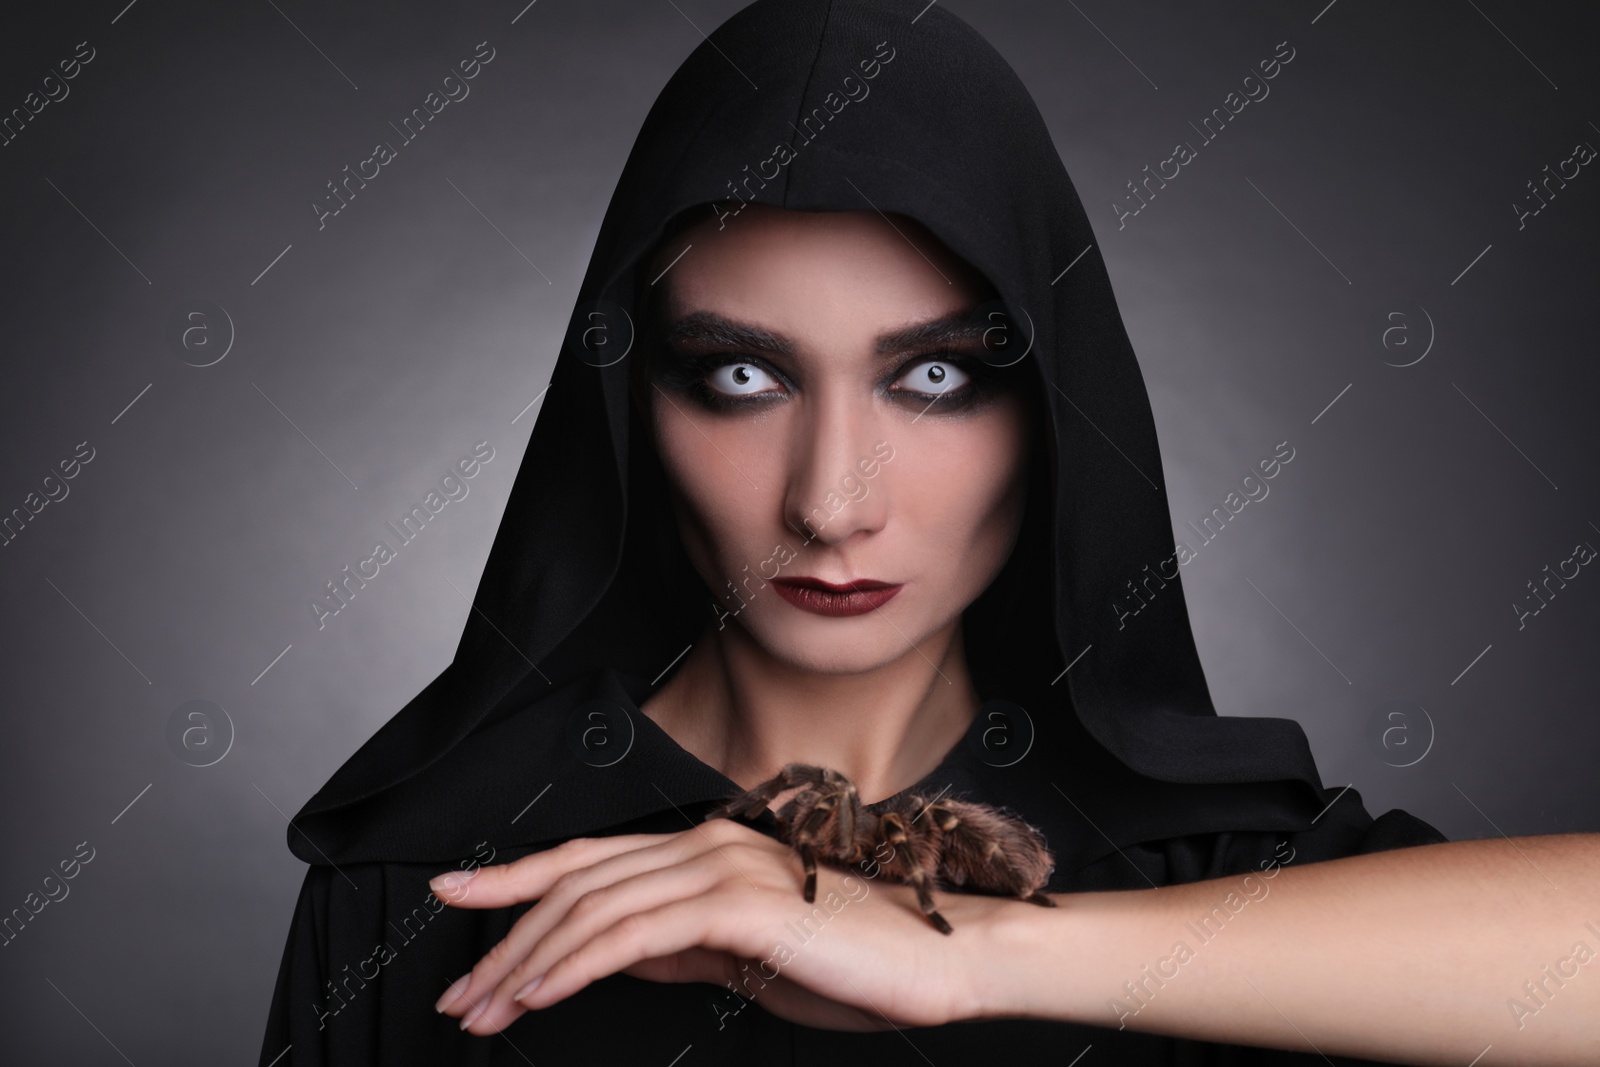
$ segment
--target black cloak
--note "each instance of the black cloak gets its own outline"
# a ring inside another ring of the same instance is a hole
[[[687,223],[713,216],[732,226],[743,201],[799,210],[873,210],[915,217],[990,282],[1005,312],[1007,364],[1028,379],[1044,425],[1022,534],[1003,572],[963,617],[968,658],[983,707],[965,738],[914,788],[1003,805],[1042,829],[1057,859],[1048,892],[1135,888],[1254,873],[1353,854],[1445,840],[1434,828],[1396,808],[1373,820],[1355,789],[1324,789],[1301,727],[1291,719],[1216,715],[1195,648],[1180,582],[1150,405],[1090,224],[1032,98],[1002,57],[964,21],[925,0],[757,0],[716,29],[680,66],[650,111],[610,201],[556,366],[453,663],[355,753],[290,822],[289,849],[310,865],[292,920],[260,1058],[260,1064],[662,1064],[962,1063],[1032,1054],[1065,1064],[1092,1044],[1084,1063],[1281,1064],[1324,1061],[1319,1055],[1236,1048],[1134,1033],[1109,998],[1103,1027],[1003,1019],[862,1035],[797,1027],[713,984],[661,985],[617,973],[489,1038],[465,1034],[431,1006],[531,905],[488,911],[449,909],[427,891],[428,877],[476,862],[503,863],[576,836],[683,831],[739,787],[689,753],[638,710],[703,631],[715,602],[684,556],[664,500],[660,465],[628,396],[630,363],[651,351],[645,261]]]

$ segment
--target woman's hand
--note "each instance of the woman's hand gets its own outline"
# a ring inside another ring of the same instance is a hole
[[[820,865],[815,904],[803,900],[804,867],[792,848],[738,822],[714,819],[680,833],[578,838],[511,863],[478,868],[463,881],[457,871],[433,880],[436,896],[457,907],[498,908],[529,900],[538,901],[469,973],[451,985],[436,1006],[475,1034],[496,1033],[524,1013],[559,1001],[617,971],[653,981],[727,984],[776,1015],[804,1025],[847,1031],[935,1025],[978,1016],[985,973],[997,964],[986,943],[986,921],[1000,909],[1021,904],[996,896],[938,893],[938,906],[955,930],[943,936],[922,916],[912,887]]]

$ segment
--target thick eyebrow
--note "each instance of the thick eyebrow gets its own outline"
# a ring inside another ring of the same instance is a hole
[[[697,310],[670,322],[665,332],[665,340],[670,343],[695,343],[791,356],[797,347],[791,338],[705,310]],[[931,347],[981,340],[985,331],[994,325],[987,316],[976,310],[965,310],[880,334],[875,342],[875,353],[880,356],[890,356]]]

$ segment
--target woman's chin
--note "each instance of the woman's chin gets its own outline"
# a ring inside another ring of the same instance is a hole
[[[849,617],[831,617],[813,614],[784,605],[780,614],[788,617],[751,620],[747,632],[769,655],[797,670],[828,675],[862,674],[885,667],[909,654],[916,655],[908,635],[922,633],[924,628],[888,618],[881,612]]]

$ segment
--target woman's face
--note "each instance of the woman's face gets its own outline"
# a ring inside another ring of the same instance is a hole
[[[976,312],[992,294],[981,277],[912,219],[869,212],[801,212],[751,204],[720,228],[713,217],[662,248],[646,277],[661,277],[664,336],[648,399],[657,450],[668,477],[681,540],[700,576],[723,604],[722,626],[740,625],[770,654],[803,669],[826,673],[857,673],[890,663],[953,622],[996,576],[1015,542],[1024,510],[1030,434],[1028,408],[1015,385],[1021,365],[998,370],[979,358],[994,320]],[[807,581],[846,586],[882,583],[890,588],[832,594],[803,588]]]

